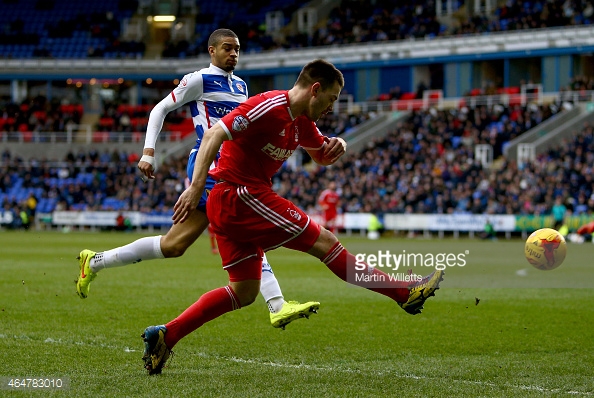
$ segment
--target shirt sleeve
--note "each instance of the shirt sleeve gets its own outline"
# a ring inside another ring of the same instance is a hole
[[[323,146],[324,142],[324,136],[319,130],[314,122],[307,120],[307,121],[300,123],[299,129],[300,131],[299,141],[299,145],[306,149],[315,150],[319,149]]]
[[[203,88],[202,75],[198,73],[192,73],[184,76],[176,88],[166,97],[157,104],[150,113],[145,140],[144,148],[155,148],[157,139],[163,125],[166,115],[170,112],[193,100],[200,100],[203,95]]]
[[[224,129],[229,139],[232,140],[242,133],[246,131],[251,126],[251,122],[247,115],[249,110],[253,107],[249,98],[247,101],[241,104],[231,112],[222,118],[218,122]]]
[[[194,72],[184,76],[176,88],[171,92],[171,96],[174,102],[181,105],[185,104],[191,101],[198,101],[203,99],[204,89],[202,73]]]

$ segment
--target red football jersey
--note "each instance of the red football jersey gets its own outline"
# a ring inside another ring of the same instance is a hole
[[[341,197],[334,191],[330,189],[325,189],[321,194],[318,203],[322,206],[324,210],[336,210],[337,205]]]
[[[250,98],[218,121],[227,134],[230,140],[223,142],[218,166],[208,173],[216,180],[223,180],[237,184],[249,186],[265,184],[271,186],[271,178],[292,154],[298,146],[308,149],[318,149],[322,147],[324,142],[324,137],[313,122],[304,116],[293,118],[289,104],[288,91],[277,90],[263,93]]]

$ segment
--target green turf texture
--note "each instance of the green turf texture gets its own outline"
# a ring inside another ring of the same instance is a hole
[[[321,301],[320,314],[290,324],[284,332],[271,327],[267,309],[261,297],[251,306],[227,314],[207,324],[178,343],[173,359],[160,376],[148,376],[141,363],[142,345],[140,335],[146,326],[167,323],[207,291],[227,284],[227,274],[220,267],[220,257],[211,254],[204,236],[180,259],[150,261],[101,271],[91,286],[89,298],[81,301],[76,294],[74,282],[78,271],[77,254],[81,249],[104,250],[131,242],[144,235],[134,233],[46,232],[4,232],[0,232],[0,379],[5,383],[10,378],[66,378],[69,382],[68,389],[45,391],[42,395],[87,397],[110,396],[198,397],[218,396],[281,397],[485,397],[594,396],[594,305],[592,244],[569,245],[566,262],[554,271],[536,271],[524,260],[522,240],[485,241],[465,239],[384,239],[373,242],[360,237],[340,238],[351,252],[386,250],[425,253],[467,253],[467,266],[448,269],[442,289],[426,303],[424,313],[411,317],[385,296],[345,284],[316,259],[305,254],[282,249],[267,254],[287,299]],[[16,393],[0,385],[0,396],[40,396],[39,392],[31,388]]]

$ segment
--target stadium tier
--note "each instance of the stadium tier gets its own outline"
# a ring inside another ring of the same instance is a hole
[[[550,214],[556,197],[561,197],[574,214],[590,214],[594,207],[591,175],[594,159],[594,139],[592,126],[587,125],[565,144],[551,149],[531,162],[519,165],[513,160],[502,158],[501,167],[487,170],[474,158],[473,141],[456,140],[444,133],[444,127],[423,114],[412,114],[403,125],[383,139],[375,141],[360,153],[348,155],[332,168],[316,167],[293,168],[287,165],[272,181],[276,190],[305,209],[315,210],[316,199],[331,180],[338,184],[342,212],[467,214]],[[170,211],[182,187],[185,174],[185,156],[170,159],[160,170],[154,183],[146,185],[135,176],[136,156],[115,151],[111,153],[73,153],[59,161],[37,160],[24,161],[6,152],[2,156],[0,199],[4,208],[18,206],[32,194],[37,196],[39,212],[58,210],[140,210],[145,212]],[[487,118],[497,119],[498,113],[484,113]]]
[[[1,200],[17,206],[33,194],[43,212],[59,209],[84,210],[170,210],[183,180],[183,157],[171,156],[171,165],[154,185],[164,184],[157,195],[132,177],[152,107],[177,84],[184,74],[207,64],[206,41],[210,31],[227,24],[239,34],[246,66],[235,71],[249,84],[251,94],[274,88],[289,88],[298,68],[309,58],[326,55],[344,71],[345,87],[335,113],[319,120],[319,129],[327,135],[341,135],[361,149],[347,155],[338,168],[312,168],[305,153],[298,152],[304,161],[290,162],[273,181],[277,190],[306,208],[315,208],[317,194],[330,181],[338,182],[342,191],[342,212],[417,213],[522,214],[526,211],[549,212],[555,196],[588,206],[591,194],[578,169],[589,167],[589,127],[592,96],[591,18],[594,10],[589,2],[535,1],[494,5],[477,12],[469,5],[453,16],[431,2],[380,2],[371,7],[365,1],[333,1],[327,9],[317,8],[316,25],[294,30],[305,10],[300,3],[272,0],[247,3],[220,1],[183,2],[188,12],[177,15],[179,25],[172,25],[165,40],[145,32],[134,38],[133,22],[148,19],[153,1],[110,1],[94,3],[56,1],[4,0],[0,36],[0,56],[7,68],[0,72],[0,141],[6,146]],[[586,166],[562,165],[571,185],[549,191],[504,196],[501,185],[513,192],[528,183],[516,176],[533,171],[526,181],[545,177],[539,173],[544,159],[551,168],[557,156],[576,142],[568,134],[581,131]],[[172,146],[193,141],[193,122],[184,106],[166,117],[161,139]],[[23,158],[19,144],[61,146],[72,153],[66,158]],[[563,146],[543,145],[537,127],[543,125],[564,140]],[[23,70],[10,69],[20,61],[36,57]],[[68,68],[88,61],[89,71],[77,66],[70,75]],[[48,70],[45,63],[62,59],[62,64]],[[158,51],[145,52],[157,40],[162,45]],[[115,66],[109,58],[123,59],[120,68]],[[156,69],[140,70],[153,61]],[[533,141],[523,140],[529,131]],[[375,133],[365,137],[364,128]],[[495,186],[498,178],[506,183]]]

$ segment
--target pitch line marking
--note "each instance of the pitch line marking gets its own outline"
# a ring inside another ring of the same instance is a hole
[[[237,363],[254,364],[264,366],[321,371],[352,373],[360,374],[365,372],[360,370],[347,368],[338,368],[326,367],[304,364],[289,364],[266,361],[261,361],[253,359],[247,359],[235,357],[227,357],[200,353],[195,354],[196,355],[203,358],[208,359],[224,360]],[[526,391],[536,391],[544,393],[560,393],[587,396],[592,396],[593,394],[589,392],[569,391],[563,391],[560,389],[548,389],[543,387],[527,385],[499,384],[489,382],[455,379],[448,379],[452,381],[464,384],[484,386],[492,387],[496,388],[503,387],[515,388]],[[425,380],[437,380],[437,377],[430,377],[395,373],[391,372],[380,371],[374,373],[378,375],[389,375],[404,379]]]
[[[235,357],[228,357],[202,353],[194,353],[192,354],[207,359],[223,360],[236,363],[251,364],[262,366],[320,371],[351,373],[361,374],[365,372],[360,370],[347,368],[335,368],[304,364],[295,364],[281,363],[269,361],[262,361],[254,359],[247,359]],[[497,388],[502,387],[514,388],[525,391],[535,391],[543,393],[558,393],[582,396],[592,396],[594,393],[589,392],[571,391],[564,391],[560,389],[548,389],[543,387],[530,385],[498,384],[490,382],[454,379],[448,379],[451,381],[471,385],[485,386]],[[102,343],[95,344],[78,341],[72,341],[47,337],[42,343],[87,346],[91,346],[119,350],[130,353],[136,353],[141,351],[127,347],[115,346]],[[381,375],[388,375],[404,379],[425,380],[437,380],[437,377],[418,376],[413,374],[401,374],[390,372],[378,371],[374,374]],[[26,335],[15,335],[9,336],[5,334],[0,334],[0,338],[19,340],[23,340],[42,341],[37,338],[32,338]]]

